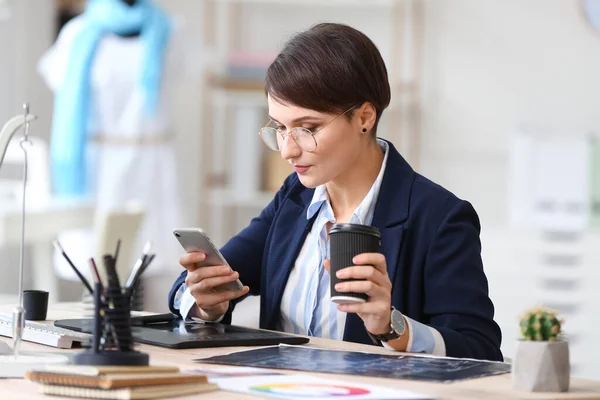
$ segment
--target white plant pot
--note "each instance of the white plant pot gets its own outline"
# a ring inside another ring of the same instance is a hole
[[[570,379],[570,370],[569,349],[567,341],[528,341],[522,340],[517,343],[516,354],[512,366],[513,387],[520,390],[524,390],[532,392],[563,392],[568,391]]]

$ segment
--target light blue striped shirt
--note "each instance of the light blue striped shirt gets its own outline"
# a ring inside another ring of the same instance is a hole
[[[325,185],[321,185],[316,188],[307,211],[307,220],[318,214],[311,230],[307,235],[290,275],[283,294],[280,309],[281,318],[277,325],[278,330],[300,334],[342,340],[344,333],[346,314],[337,310],[337,304],[330,300],[330,282],[329,275],[323,266],[323,261],[329,258],[329,243],[326,227],[328,222],[335,223],[336,219],[329,201]],[[407,352],[419,352],[445,356],[446,352],[444,340],[437,330],[405,316],[410,337]],[[383,177],[387,163],[389,148],[387,142],[378,139],[378,143],[385,154],[381,168],[375,181],[368,193],[350,218],[349,222],[366,225],[371,225]],[[181,315],[187,317],[197,316],[197,308],[194,299],[184,282],[177,292],[174,301],[174,307],[180,310]],[[392,348],[385,343],[385,347]]]

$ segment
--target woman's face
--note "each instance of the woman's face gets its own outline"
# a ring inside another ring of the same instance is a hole
[[[303,151],[290,135],[286,135],[281,148],[281,156],[292,165],[302,184],[307,187],[313,188],[334,180],[347,171],[358,157],[365,142],[366,135],[362,134],[357,118],[352,118],[350,122],[344,115],[334,114],[328,114],[314,111],[289,104],[281,103],[268,96],[269,115],[275,125],[284,133],[295,127],[304,127],[314,132],[317,145],[314,152]]]

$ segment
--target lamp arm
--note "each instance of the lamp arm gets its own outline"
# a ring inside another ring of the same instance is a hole
[[[0,132],[0,166],[1,166],[9,144],[11,139],[14,135],[26,122],[30,122],[36,119],[38,117],[30,113],[25,115],[18,115],[14,117],[7,121]]]
[[[13,311],[13,356],[18,358],[20,345],[25,324],[25,313],[22,304],[22,296],[24,245],[25,205],[26,172],[27,170],[27,154],[21,143],[21,146],[25,152],[25,168],[23,184],[23,202],[21,226],[21,244],[20,249],[21,253],[19,271],[19,302]],[[24,125],[26,126],[23,140],[27,141],[27,125],[31,120],[37,119],[35,115],[29,114],[29,106],[24,104],[25,114],[16,116],[10,119],[4,126],[0,132],[0,168],[2,164],[9,144],[15,133]]]

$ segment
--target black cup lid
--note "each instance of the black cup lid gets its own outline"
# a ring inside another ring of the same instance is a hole
[[[366,225],[358,224],[344,223],[339,224],[334,224],[330,231],[330,235],[333,234],[343,232],[350,232],[366,234],[378,237],[379,238],[381,237],[379,229],[375,227]]]

